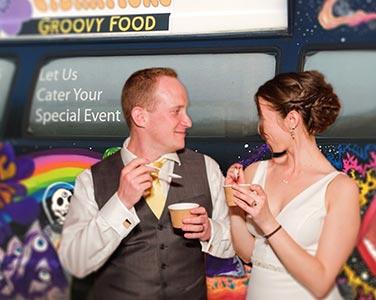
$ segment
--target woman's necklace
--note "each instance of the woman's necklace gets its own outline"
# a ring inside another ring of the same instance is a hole
[[[280,152],[273,152],[272,155],[273,158],[277,158],[282,156],[288,153],[287,152],[285,149],[284,151]]]
[[[272,153],[272,157],[274,158],[278,158],[283,156],[287,154],[287,152],[285,149],[284,151],[278,152],[276,152]],[[283,178],[282,181],[284,184],[288,184],[289,182],[288,180]]]

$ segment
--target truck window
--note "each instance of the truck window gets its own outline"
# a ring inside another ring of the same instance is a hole
[[[308,52],[305,58],[304,70],[317,69],[325,74],[329,82],[331,82],[341,101],[342,107],[341,112],[335,124],[323,134],[317,136],[330,137],[369,138],[374,138],[376,135],[376,103],[374,99],[376,92],[376,81],[375,77],[376,63],[376,51],[368,50],[326,50],[320,51]]]
[[[122,115],[120,100],[121,90],[126,79],[137,69],[155,66],[165,66],[174,68],[188,91],[189,103],[188,112],[195,126],[190,129],[190,137],[245,137],[257,134],[257,112],[252,98],[259,85],[275,75],[277,54],[272,53],[230,53],[208,54],[102,56],[58,58],[50,59],[41,67],[32,98],[27,131],[28,135],[42,137],[54,136],[61,137],[122,137],[127,135],[126,125]]]
[[[16,68],[16,64],[14,60],[6,58],[0,58],[0,132],[2,131],[1,128],[4,126],[1,126],[3,122],[5,108],[8,95],[15,72]]]

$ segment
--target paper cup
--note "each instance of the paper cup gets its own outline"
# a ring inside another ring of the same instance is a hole
[[[224,185],[225,194],[226,198],[227,205],[230,207],[235,206],[237,206],[234,200],[232,185]],[[239,186],[244,187],[251,186],[251,184],[238,184]]]
[[[191,209],[199,207],[199,204],[195,203],[175,203],[177,204],[172,204],[168,206],[168,208],[170,212],[171,217],[172,225],[175,228],[181,228],[183,224],[182,221],[185,218],[195,217],[196,215],[190,213]]]

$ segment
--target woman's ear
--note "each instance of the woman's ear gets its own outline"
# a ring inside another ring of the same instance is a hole
[[[147,118],[145,109],[139,106],[135,106],[132,110],[131,112],[131,116],[134,123],[137,127],[145,127],[146,119]]]
[[[291,129],[292,128],[294,129],[298,127],[301,121],[301,117],[299,113],[295,110],[291,110],[287,115],[285,119],[285,123],[286,127]]]

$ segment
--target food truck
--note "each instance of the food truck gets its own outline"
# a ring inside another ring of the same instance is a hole
[[[258,87],[277,73],[318,69],[332,83],[341,100],[342,110],[334,126],[326,132],[317,136],[318,146],[337,169],[346,173],[358,183],[362,222],[358,243],[336,282],[344,299],[355,300],[376,298],[376,86],[376,2],[364,0],[270,0],[266,1],[222,0],[213,1],[159,0],[4,0],[0,5],[0,299],[85,299],[90,287],[90,277],[79,280],[73,277],[60,265],[57,253],[62,228],[74,189],[75,177],[85,169],[118,150],[129,133],[121,112],[120,96],[123,83],[134,70],[155,66],[167,66],[175,69],[188,92],[189,100],[188,112],[194,124],[188,132],[186,145],[193,150],[208,154],[218,161],[224,173],[234,161],[246,165],[270,157],[270,151],[257,132],[257,112],[253,97]],[[252,265],[243,263],[238,257],[224,260],[207,256],[208,300],[244,299]]]

